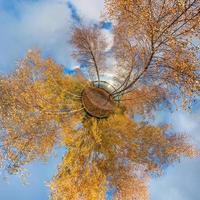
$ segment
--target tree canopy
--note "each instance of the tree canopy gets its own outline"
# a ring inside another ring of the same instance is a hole
[[[113,26],[112,33],[114,37],[113,46],[110,50],[107,50],[108,45],[101,29],[96,26],[81,26],[75,28],[71,42],[74,48],[73,56],[82,66],[78,74],[72,75],[65,74],[62,66],[57,64],[52,58],[43,59],[38,51],[29,51],[26,57],[18,63],[16,71],[9,75],[0,77],[0,159],[2,168],[12,174],[22,173],[25,165],[36,159],[43,159],[50,155],[55,145],[61,145],[66,147],[67,151],[58,167],[58,171],[49,184],[51,191],[51,200],[104,200],[108,191],[112,191],[114,200],[149,200],[148,181],[152,176],[160,176],[167,166],[177,161],[182,157],[190,157],[199,156],[199,150],[189,142],[187,136],[181,133],[174,133],[169,125],[152,125],[143,121],[139,122],[133,117],[138,114],[147,118],[162,105],[170,108],[174,103],[182,101],[183,108],[189,107],[193,100],[199,96],[200,89],[199,42],[200,18],[200,0],[177,1],[173,0],[105,0],[105,17],[112,21]],[[112,73],[114,85],[104,78],[108,68]],[[112,66],[108,64],[109,59],[113,60]]]

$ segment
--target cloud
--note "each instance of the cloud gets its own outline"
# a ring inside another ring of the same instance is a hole
[[[70,0],[70,1],[76,8],[80,16],[84,18],[85,20],[100,21],[104,6],[104,1],[102,0]]]
[[[200,167],[200,159],[195,159],[191,160],[185,159],[187,160],[182,160],[182,162],[173,166],[169,167],[166,173],[163,177],[157,179],[153,179],[150,184],[151,200],[199,200],[200,198],[199,187],[200,173],[199,175]]]
[[[197,110],[190,113],[184,111],[180,111],[172,114],[171,122],[176,132],[182,132],[188,135],[195,140],[196,145],[199,145],[200,148],[200,110]]]
[[[7,73],[15,68],[15,62],[24,56],[27,50],[31,48],[39,48],[44,55],[53,57],[57,63],[63,64],[67,68],[71,68],[76,65],[70,56],[71,52],[71,46],[66,42],[70,39],[71,33],[71,28],[73,21],[70,10],[67,5],[67,0],[41,0],[37,1],[31,0],[28,1],[24,0],[16,1],[18,0],[0,0],[0,73]],[[200,174],[199,176],[200,164],[200,159],[196,159],[190,160],[186,159],[179,164],[169,167],[165,175],[161,178],[152,180],[150,184],[151,196],[151,200],[200,200],[199,186]],[[181,111],[171,114],[164,112],[155,116],[157,122],[167,122],[171,123],[176,131],[181,132],[185,132],[195,138],[197,142],[200,141],[200,127],[199,110],[191,114]],[[101,15],[103,8],[103,0],[70,0],[77,10],[78,14],[87,21],[91,21],[95,22],[101,21]],[[109,47],[110,49],[112,47],[113,37],[108,30],[104,30],[104,33],[108,39]],[[110,64],[115,61],[109,60]]]
[[[177,163],[169,167],[161,178],[153,179],[151,180],[150,185],[151,200],[200,200],[199,186],[200,174],[199,175],[200,167],[200,158],[195,159],[184,159],[179,163]],[[191,137],[196,145],[200,148],[200,111],[198,108],[195,112],[190,113],[183,111],[179,111],[171,114],[163,112],[160,116],[160,118],[158,114],[158,122],[167,121],[172,124],[173,128],[176,132],[181,132],[186,134]]]
[[[106,29],[102,29],[102,33],[104,36],[108,45],[108,46],[106,50],[106,51],[110,51],[113,46],[114,40],[114,36],[112,32],[110,31],[112,30]]]
[[[70,57],[71,51],[71,47],[67,44],[67,40],[69,40],[71,34],[70,30],[72,22],[71,14],[66,1],[62,0],[42,0],[40,1],[12,1],[11,5],[0,2],[0,28],[1,32],[0,39],[0,73],[5,73],[9,72],[15,68],[15,63],[18,59],[23,57],[28,49],[33,48],[37,48],[41,50],[45,56],[52,56],[59,63],[69,67],[73,64],[70,63],[73,62]]]

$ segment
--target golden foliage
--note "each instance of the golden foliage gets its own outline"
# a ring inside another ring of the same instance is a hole
[[[26,58],[19,63],[16,72],[15,72],[7,77],[1,77],[0,82],[0,120],[1,130],[0,134],[1,142],[1,155],[5,160],[4,167],[9,170],[10,173],[17,172],[20,166],[26,164],[36,158],[43,157],[51,151],[56,142],[58,142],[62,122],[67,121],[71,110],[80,109],[82,106],[78,97],[83,87],[79,81],[74,78],[67,75],[64,75],[62,67],[58,65],[51,59],[43,60],[38,53],[33,51],[28,54]]]
[[[118,88],[117,93],[123,92],[127,93],[146,86],[146,88],[151,87],[161,87],[167,94],[174,93],[177,95],[169,95],[170,98],[176,99],[184,98],[183,102],[187,102],[184,106],[185,108],[192,96],[199,95],[200,89],[200,77],[199,72],[200,68],[198,56],[199,55],[200,13],[200,0],[195,0],[191,1],[163,0],[164,1],[156,0],[105,0],[106,10],[107,16],[113,21],[114,45],[113,49],[115,53],[115,58],[117,62],[118,72],[116,76],[121,78],[121,86]]]
[[[99,119],[89,116],[83,111],[81,99],[81,94],[84,88],[91,84],[85,80],[64,74],[62,68],[51,59],[44,60],[40,57],[38,52],[28,52],[27,57],[20,62],[16,72],[7,77],[1,77],[1,85],[0,111],[1,121],[1,160],[5,169],[11,173],[18,173],[24,165],[35,159],[43,158],[51,152],[54,145],[59,143],[65,145],[68,150],[58,170],[58,173],[50,184],[51,192],[51,198],[58,200],[75,200],[81,199],[90,200],[105,199],[107,190],[114,190],[114,199],[130,199],[147,200],[149,195],[147,188],[148,179],[154,174],[161,175],[163,167],[168,165],[173,162],[178,160],[183,156],[192,157],[197,155],[198,151],[192,146],[186,142],[188,140],[183,136],[170,133],[166,127],[156,127],[143,123],[137,123],[124,114],[119,105],[115,113],[108,118],[103,119]],[[143,88],[143,93],[144,97],[139,98],[140,100],[134,112],[140,112],[137,107],[143,107],[142,109],[149,110],[144,106],[150,107],[163,100],[157,99],[157,93],[161,93],[160,88]],[[140,91],[135,91],[135,93],[128,93],[133,97],[141,96]],[[129,98],[126,95],[122,98]],[[126,105],[128,110],[130,105]],[[144,94],[146,90],[146,97]]]
[[[66,133],[65,138],[65,144],[68,148],[68,153],[63,157],[63,161],[59,168],[58,173],[54,178],[50,185],[52,192],[52,198],[58,200],[74,200],[79,199],[92,200],[105,199],[106,193],[109,189],[115,190],[114,199],[122,199],[126,200],[133,199],[144,200],[148,199],[148,193],[147,186],[148,180],[152,174],[160,175],[164,167],[177,160],[182,156],[194,157],[198,153],[191,145],[187,144],[185,136],[181,135],[172,135],[168,132],[166,127],[156,127],[135,122],[131,120],[123,114],[111,115],[108,119],[99,120],[94,118],[87,119],[77,130],[73,128]]]
[[[63,145],[67,148],[67,152],[64,156],[57,173],[50,184],[51,192],[51,198],[55,200],[105,200],[107,191],[113,191],[113,198],[117,200],[147,200],[149,196],[147,186],[149,178],[153,175],[161,175],[164,168],[172,163],[177,161],[183,156],[190,157],[199,156],[199,151],[187,142],[187,136],[176,134],[167,126],[153,126],[146,123],[133,121],[132,115],[137,114],[144,116],[150,114],[152,110],[157,109],[160,104],[170,106],[171,101],[183,100],[184,106],[200,92],[200,79],[198,54],[199,48],[194,41],[199,37],[200,20],[199,16],[200,0],[194,0],[178,1],[174,0],[105,0],[106,15],[113,21],[114,47],[108,52],[105,38],[97,27],[83,27],[75,28],[71,41],[75,50],[73,55],[84,68],[85,77],[80,73],[76,76],[65,74],[61,66],[56,64],[52,59],[42,59],[37,51],[31,51],[18,65],[16,72],[8,76],[0,77],[0,155],[2,167],[11,173],[18,173],[24,165],[37,158],[45,158],[52,150],[55,144]],[[99,111],[104,111],[102,102],[117,101],[112,108],[117,110],[113,114],[109,113],[109,117],[100,119],[83,109],[83,96],[84,88],[99,87],[106,91],[106,96],[99,92],[92,93],[97,90],[90,89],[91,96],[88,102]],[[109,58],[115,63],[111,67],[115,76],[116,85],[102,86],[106,82],[100,81],[106,70]]]
[[[153,86],[155,87],[150,87],[145,86],[135,90],[129,93],[124,95],[121,100],[123,106],[124,105],[125,107],[127,112],[131,114],[136,114],[147,115],[151,114],[151,111],[156,109],[158,106],[158,105],[162,103],[165,107],[169,107],[171,106],[168,100],[169,98],[169,94],[166,94],[166,91],[159,87]]]

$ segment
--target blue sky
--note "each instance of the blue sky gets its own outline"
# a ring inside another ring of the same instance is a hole
[[[43,55],[52,57],[60,64],[64,65],[66,71],[73,69],[77,64],[70,56],[73,48],[66,42],[70,40],[71,32],[71,28],[76,21],[80,19],[87,23],[92,23],[101,24],[102,27],[109,28],[110,24],[102,23],[101,15],[103,7],[103,0],[13,0],[0,0],[0,73],[5,74],[9,73],[15,69],[16,62],[24,56],[27,50],[34,48],[40,49]],[[200,182],[200,159],[196,159],[190,160],[184,159],[181,163],[175,164],[167,169],[163,177],[151,180],[149,184],[151,197],[151,200],[200,200],[200,194],[199,190]],[[0,200],[47,200],[49,193],[48,189],[45,185],[56,172],[56,168],[63,154],[64,150],[60,149],[56,158],[52,157],[46,164],[40,161],[36,161],[28,166],[31,175],[28,179],[29,185],[23,186],[18,178],[14,176],[8,178],[8,184],[0,178]],[[170,113],[165,111],[156,114],[156,118],[155,123],[170,122],[176,131],[184,132],[193,137],[196,144],[200,146],[200,103],[194,107],[194,113],[188,113],[181,110],[174,113]],[[111,41],[111,36],[105,28],[104,31]]]

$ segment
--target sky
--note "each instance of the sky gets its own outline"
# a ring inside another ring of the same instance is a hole
[[[101,24],[108,39],[112,42],[112,38],[108,30],[108,26],[104,23],[102,18],[103,0],[13,0],[0,0],[0,74],[8,74],[14,70],[17,62],[24,57],[29,49],[39,49],[44,57],[52,56],[58,64],[62,64],[66,70],[71,70],[78,64],[71,58],[72,48],[68,42],[71,36],[71,31],[74,24],[81,19],[86,23],[92,23]],[[200,200],[200,195],[199,189],[200,185],[200,159],[193,159],[191,160],[186,159],[169,167],[161,178],[152,179],[149,184],[151,200]],[[18,177],[14,176],[10,176],[6,182],[0,177],[0,200],[47,200],[49,195],[49,191],[46,184],[56,172],[56,168],[62,157],[65,151],[64,149],[58,149],[56,157],[51,157],[46,164],[41,161],[36,161],[26,166],[31,174],[28,180],[28,185],[23,185]],[[200,147],[200,104],[196,104],[192,113],[188,113],[182,110],[172,113],[165,111],[156,113],[154,123],[158,123],[168,122],[172,124],[175,131],[179,132],[183,132],[191,136],[194,142]]]

